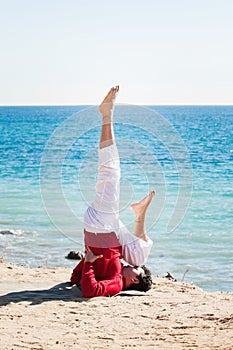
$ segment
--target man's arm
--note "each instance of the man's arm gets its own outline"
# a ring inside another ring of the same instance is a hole
[[[103,258],[103,255],[94,255],[90,248],[86,246],[86,253],[83,267],[82,272],[82,279],[81,281],[82,293],[84,297],[89,298],[99,296],[114,295],[118,293],[122,290],[123,285],[122,276],[119,272],[121,271],[121,264],[118,258],[112,261],[111,268],[113,274],[111,278],[105,279],[98,281],[96,279],[93,263],[98,259]]]
[[[122,290],[123,287],[122,276],[118,274],[109,279],[98,281],[97,281],[95,276],[93,264],[89,262],[85,262],[83,267],[81,284],[83,297],[88,298],[100,296],[114,295],[118,293]]]
[[[82,272],[84,261],[84,257],[73,270],[72,273],[70,280],[70,281],[78,286],[80,285],[80,283],[82,276]]]

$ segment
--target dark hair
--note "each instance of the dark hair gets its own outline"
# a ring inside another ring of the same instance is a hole
[[[137,284],[134,283],[130,285],[127,289],[134,290],[142,291],[145,292],[152,288],[152,280],[151,271],[144,265],[140,267],[144,270],[144,274],[140,274],[138,275],[139,283]]]

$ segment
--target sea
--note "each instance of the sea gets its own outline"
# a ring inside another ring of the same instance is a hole
[[[129,205],[143,198],[151,189],[155,189],[156,194],[148,210],[146,221],[147,234],[154,242],[147,264],[154,276],[166,276],[169,271],[177,280],[195,284],[208,291],[220,291],[233,292],[233,112],[233,106],[151,106],[117,105],[115,109],[114,123],[115,135],[121,161],[121,184],[120,217],[129,230],[133,230],[134,218]],[[70,251],[83,251],[83,215],[86,208],[94,198],[98,163],[98,147],[101,119],[96,106],[1,106],[0,111],[1,152],[0,159],[0,256],[5,263],[34,267],[67,267],[71,269],[76,265],[77,261],[65,258]]]

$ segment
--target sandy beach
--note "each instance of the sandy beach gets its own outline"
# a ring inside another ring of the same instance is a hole
[[[76,288],[70,288],[68,283],[71,270],[66,268],[35,268],[31,269],[20,266],[15,266],[1,263],[0,268],[1,277],[0,288],[0,350],[29,349],[51,350],[56,349],[125,349],[129,348],[142,349],[233,349],[233,293],[209,293],[193,285],[173,281],[163,277],[153,277],[153,287],[148,293],[134,296],[124,295],[86,299],[81,298]]]

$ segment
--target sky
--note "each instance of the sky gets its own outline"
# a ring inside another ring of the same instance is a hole
[[[119,84],[121,89],[118,102],[140,105],[233,105],[233,0],[120,0],[114,1],[96,0],[0,0],[0,105],[73,105],[98,104],[107,90],[113,85]]]

